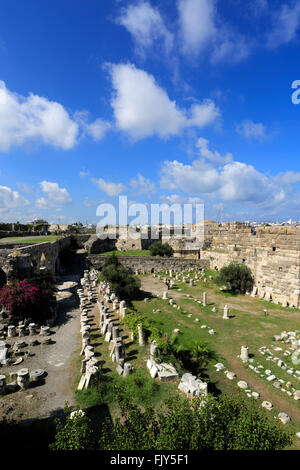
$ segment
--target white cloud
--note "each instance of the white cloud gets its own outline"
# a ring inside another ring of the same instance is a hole
[[[101,178],[98,179],[92,178],[92,182],[97,185],[99,189],[106,193],[108,195],[114,197],[112,196],[117,196],[123,192],[125,188],[124,184],[118,183],[108,182]]]
[[[292,172],[291,171],[273,176],[267,176],[257,170],[251,165],[235,161],[229,161],[223,160],[219,153],[216,153],[217,159],[209,158],[210,162],[206,162],[204,158],[193,161],[191,164],[186,164],[176,161],[166,161],[163,163],[160,182],[162,187],[171,191],[179,191],[192,197],[205,197],[211,199],[233,203],[252,205],[252,207],[269,208],[277,208],[288,207],[288,204],[295,204],[295,201],[299,200],[299,193],[295,193],[293,185],[300,182],[300,173]],[[211,157],[211,153],[208,147],[208,142],[204,139],[200,141],[204,153]],[[218,169],[213,164],[221,164]]]
[[[211,63],[214,65],[226,61],[232,63],[236,63],[240,62],[244,60],[249,56],[252,49],[252,45],[251,41],[247,38],[239,34],[235,33],[224,26],[222,29],[221,27],[214,47],[212,51],[211,59]]]
[[[255,139],[262,140],[266,138],[267,137],[265,127],[262,123],[254,123],[254,122],[250,120],[246,120],[242,122],[242,123],[238,125],[236,129],[239,134],[248,139]]]
[[[173,135],[179,135],[186,129],[190,127],[203,127],[214,122],[221,113],[212,100],[207,100],[200,104],[193,105],[191,109],[187,111],[183,109],[178,108],[175,101],[170,100],[166,91],[159,86],[152,75],[148,74],[144,71],[136,68],[131,64],[110,65],[110,71],[115,92],[111,102],[113,108],[117,126],[119,129],[129,134],[130,137],[137,140],[154,135],[158,135],[162,138],[167,138]]]
[[[187,197],[181,196],[177,194],[173,194],[171,195],[164,195],[160,196],[160,199],[166,204],[172,205],[174,204],[178,204],[182,205],[187,204],[192,204],[194,207],[198,204],[202,204],[203,200],[197,197]]]
[[[215,0],[178,0],[178,7],[179,21],[182,40],[182,48],[184,52],[188,54],[192,53],[196,53],[207,45],[208,41],[213,39],[217,33],[217,30],[215,22]]]
[[[41,197],[36,200],[35,204],[38,209],[45,210],[52,209],[56,206],[48,200],[47,200],[43,197]]]
[[[1,215],[12,210],[27,206],[31,203],[27,200],[23,197],[16,191],[14,191],[10,188],[6,186],[0,186],[0,213]]]
[[[98,141],[103,139],[107,132],[111,129],[112,125],[108,122],[103,120],[104,119],[98,118],[90,123],[89,121],[90,113],[85,110],[83,111],[78,111],[74,114],[74,118],[77,123],[80,127],[83,136],[88,135],[94,139],[92,140]]]
[[[271,49],[275,48],[288,43],[295,39],[300,23],[300,1],[297,1],[290,5],[288,4],[283,4],[280,11],[275,12],[273,16],[273,29],[269,34],[267,40],[267,47]]]
[[[40,184],[41,188],[44,193],[48,195],[48,200],[56,204],[63,205],[71,204],[72,200],[68,192],[65,188],[60,188],[58,184],[54,182],[42,181]]]
[[[246,59],[249,55],[253,46],[251,41],[243,35],[234,31],[231,26],[225,23],[217,14],[217,0],[178,0],[177,4],[179,17],[181,48],[183,54],[192,57],[202,52],[210,55],[210,60],[213,65],[226,61],[227,62],[236,63]]]
[[[281,174],[277,177],[279,178],[281,182],[288,184],[292,184],[299,183],[300,181],[300,173],[297,173],[292,171],[288,171],[286,172]]]
[[[30,141],[42,142],[49,145],[67,150],[75,146],[79,130],[78,125],[70,117],[68,113],[62,105],[56,102],[50,101],[43,97],[31,93],[27,98],[12,92],[7,89],[4,82],[0,80],[0,150],[5,151],[9,151],[12,146],[22,146]]]
[[[127,8],[123,8],[120,16],[118,20],[119,24],[123,25],[133,37],[139,53],[143,55],[145,51],[150,49],[156,44],[162,44],[166,53],[170,52],[173,46],[173,35],[168,30],[158,10],[150,5],[149,2],[141,0],[136,4],[129,5]]]
[[[140,174],[138,174],[136,178],[131,179],[130,184],[131,187],[135,190],[137,194],[144,195],[151,197],[156,191],[155,183],[152,182]]]
[[[199,138],[196,144],[196,146],[199,150],[202,157],[207,159],[214,163],[218,164],[222,164],[231,162],[233,159],[233,157],[231,153],[227,153],[224,157],[217,152],[212,152],[208,147],[209,141],[203,138]]]

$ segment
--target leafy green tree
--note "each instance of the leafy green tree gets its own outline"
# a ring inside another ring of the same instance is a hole
[[[91,421],[87,416],[76,413],[74,417],[70,418],[70,409],[66,403],[66,405],[64,410],[67,416],[64,424],[60,419],[55,419],[56,429],[55,442],[49,445],[50,450],[95,450],[97,446],[97,430],[92,425]]]
[[[244,264],[232,262],[228,266],[224,266],[220,271],[216,278],[216,282],[220,285],[225,285],[228,290],[234,293],[244,293],[248,291],[252,290],[254,284],[254,280],[250,269]]]
[[[149,249],[150,249],[150,255],[153,256],[161,256],[161,257],[165,256],[169,257],[173,256],[174,251],[173,250],[171,246],[167,243],[163,243],[159,241],[157,241],[152,244]]]
[[[103,267],[100,274],[101,278],[106,280],[111,286],[112,290],[116,293],[117,297],[121,299],[130,301],[139,296],[139,291],[141,284],[140,280],[136,277],[131,274],[128,269],[120,264],[117,257],[114,254],[107,258]]]
[[[245,398],[240,396],[236,398],[222,395],[219,399],[208,395],[203,406],[200,396],[191,401],[183,398],[172,398],[167,401],[161,411],[155,412],[151,407],[147,407],[142,410],[134,405],[127,397],[123,400],[118,399],[121,410],[121,417],[113,422],[107,422],[101,435],[100,442],[100,449],[119,450],[171,450],[175,451],[198,450],[280,450],[291,444],[291,436],[269,420],[265,411],[259,409],[256,403],[247,404]]]
[[[291,435],[281,429],[279,425],[271,421],[264,410],[260,408],[254,400],[247,400],[241,395],[235,397],[223,395],[217,398],[209,395],[204,400],[200,397],[194,397],[193,400],[179,397],[170,398],[157,410],[145,404],[142,408],[137,406],[124,391],[124,387],[117,387],[116,396],[120,411],[120,415],[115,420],[107,419],[100,431],[94,427],[87,417],[76,417],[72,419],[68,416],[65,424],[58,420],[55,442],[49,447],[54,450],[88,450],[97,448],[103,450],[171,450],[175,451],[200,450],[279,450],[283,449],[292,443]]]

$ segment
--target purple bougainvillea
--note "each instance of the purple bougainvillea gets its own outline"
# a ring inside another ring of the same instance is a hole
[[[5,308],[14,321],[19,321],[25,318],[31,318],[35,321],[40,321],[49,315],[50,305],[54,298],[52,286],[45,281],[39,285],[39,284],[27,279],[20,281],[13,281],[6,285],[0,289],[0,302]]]

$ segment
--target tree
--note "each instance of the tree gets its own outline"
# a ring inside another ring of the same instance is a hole
[[[67,403],[64,410],[67,415],[65,423],[64,425],[60,419],[55,419],[56,429],[55,442],[49,445],[50,450],[96,450],[96,438],[95,440],[96,430],[91,426],[91,421],[85,414],[77,413],[71,418],[70,414],[70,410]]]
[[[98,441],[98,447],[102,450],[166,450],[170,451],[207,450],[279,450],[283,449],[292,443],[291,435],[281,429],[279,425],[271,421],[264,410],[258,407],[254,399],[246,401],[245,397],[241,395],[235,397],[223,395],[217,398],[209,395],[204,399],[200,397],[196,397],[191,400],[186,398],[174,397],[167,400],[163,407],[156,409],[146,405],[142,408],[136,405],[128,395],[120,388],[116,396],[120,411],[120,416],[113,420],[107,419],[100,432],[90,428],[91,424],[87,417],[82,417],[72,423],[68,418],[65,426],[60,422],[57,426],[56,444],[51,446],[51,449],[82,449],[86,450],[94,448],[96,437]]]
[[[150,252],[151,256],[165,256],[170,257],[172,256],[174,252],[171,246],[167,243],[163,243],[159,241],[155,242],[150,246]]]
[[[254,284],[254,280],[250,269],[244,264],[232,262],[228,266],[224,266],[220,271],[216,278],[216,282],[221,285],[225,285],[228,290],[234,293],[244,293],[248,291],[252,290]]]
[[[113,255],[107,258],[103,267],[101,271],[100,277],[106,280],[110,284],[112,289],[115,293],[119,299],[126,300],[130,301],[138,297],[141,284],[140,280],[131,274],[128,269],[120,264],[120,263],[114,253]]]

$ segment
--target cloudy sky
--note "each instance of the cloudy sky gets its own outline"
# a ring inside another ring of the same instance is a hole
[[[300,105],[295,104],[298,97],[296,80],[300,80],[300,0],[51,0],[2,0],[0,20],[0,220],[25,222],[35,217],[63,223],[77,221],[97,223],[96,208],[101,203],[117,204],[119,195],[126,195],[130,203],[205,203],[205,218],[220,220],[300,220]]]

